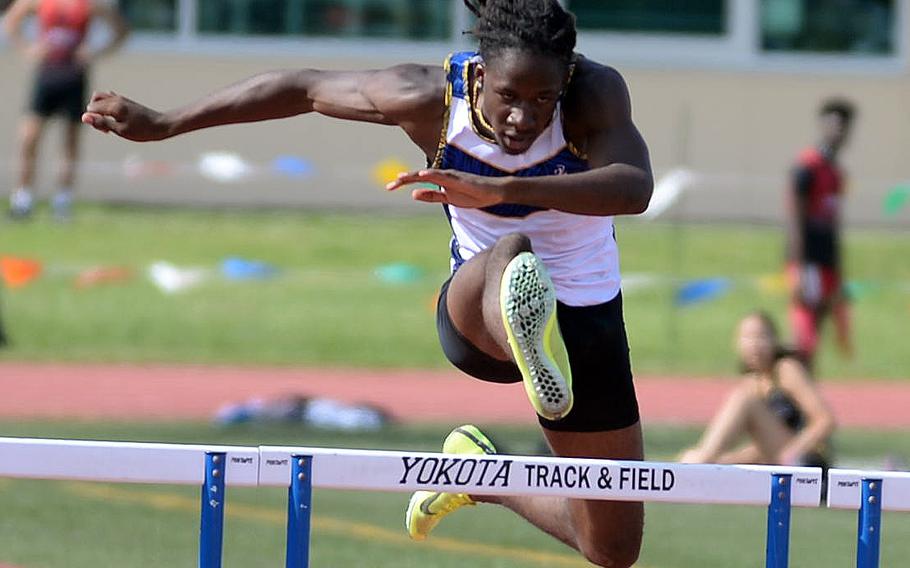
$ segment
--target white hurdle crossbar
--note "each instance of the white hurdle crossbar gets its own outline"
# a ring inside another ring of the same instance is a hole
[[[502,455],[462,455],[416,452],[284,447],[248,447],[0,438],[0,477],[94,481],[126,483],[195,484],[202,487],[199,568],[219,568],[221,564],[222,531],[226,486],[264,486],[288,488],[287,568],[308,568],[312,487],[359,490],[409,492],[416,490],[463,492],[476,495],[554,496],[578,499],[680,503],[756,505],[768,507],[766,567],[785,568],[789,561],[790,506],[819,507],[821,492],[820,468],[706,465]]]
[[[431,490],[486,495],[512,496],[529,495],[624,501],[717,504],[768,505],[771,500],[770,474],[774,473],[793,474],[793,506],[816,507],[820,504],[821,471],[817,468],[752,466],[732,466],[499,455],[462,455],[419,452],[277,447],[261,446],[260,451],[260,486],[287,486],[292,455],[310,455],[314,457],[313,486],[323,488],[407,492],[418,490]]]
[[[230,485],[257,486],[259,475],[259,449],[255,447],[118,442],[59,440],[16,438],[0,438],[0,477],[75,480],[126,483],[140,483],[182,485],[201,485],[205,479],[205,458],[207,452],[227,454],[227,466],[222,468]]]
[[[259,484],[259,449],[255,447],[213,446],[149,443],[107,442],[15,438],[0,438],[0,477],[38,479],[183,485],[200,485],[202,494],[200,524],[199,568],[215,568],[221,566],[223,535],[223,521],[226,484],[253,487]]]

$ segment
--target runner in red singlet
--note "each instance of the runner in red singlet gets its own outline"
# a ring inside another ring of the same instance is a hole
[[[820,110],[821,128],[821,140],[817,146],[806,149],[800,154],[793,176],[789,213],[788,274],[792,290],[790,316],[795,343],[806,360],[811,364],[817,348],[821,324],[828,313],[833,313],[838,342],[843,353],[849,356],[852,352],[849,331],[847,299],[843,291],[840,238],[841,226],[841,206],[844,190],[844,174],[837,162],[837,157],[848,137],[855,110],[851,103],[841,100],[832,100],[825,103]]]
[[[38,144],[47,119],[60,114],[66,121],[63,161],[61,165],[58,189],[53,201],[55,215],[59,218],[68,218],[71,209],[72,193],[79,154],[80,117],[86,101],[88,89],[87,76],[90,64],[99,57],[115,50],[121,45],[127,34],[127,27],[116,9],[115,3],[96,0],[18,0],[13,3],[4,19],[4,29],[15,47],[36,66],[35,78],[26,115],[21,123],[19,175],[18,185],[10,195],[10,213],[15,218],[25,218],[31,215],[34,203],[33,192]],[[103,18],[113,30],[111,40],[99,49],[92,49],[88,41],[88,33],[92,22],[95,17]],[[31,14],[38,17],[38,37],[31,41],[24,40],[21,33],[22,24]]]

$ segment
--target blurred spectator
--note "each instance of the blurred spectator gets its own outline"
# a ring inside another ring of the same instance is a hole
[[[128,34],[127,26],[119,14],[115,3],[108,0],[15,0],[4,17],[4,29],[14,47],[36,67],[28,110],[20,125],[20,156],[18,186],[10,193],[10,213],[13,218],[28,218],[34,207],[34,183],[38,144],[48,118],[58,114],[66,119],[63,159],[60,170],[57,192],[53,200],[54,214],[59,219],[67,219],[70,214],[75,174],[79,157],[80,118],[87,102],[88,87],[87,78],[90,66],[97,58],[117,50]],[[93,49],[88,41],[91,22],[97,18],[104,20],[113,32],[109,41],[98,49]],[[33,40],[26,40],[22,34],[23,24],[30,15],[37,15],[39,35]]]
[[[255,397],[248,400],[223,406],[218,412],[215,418],[216,423],[226,426],[230,426],[249,423],[276,423],[299,424],[319,428],[349,431],[375,431],[391,423],[391,418],[385,410],[374,405],[362,403],[349,403],[324,397],[307,397],[296,394],[270,399]]]
[[[847,299],[844,292],[841,265],[840,231],[841,203],[844,190],[844,174],[837,162],[838,153],[847,141],[855,112],[853,105],[846,100],[828,100],[820,109],[820,139],[817,145],[806,149],[800,154],[792,176],[792,182],[788,197],[788,273],[791,289],[790,320],[795,344],[811,368],[816,352],[821,326],[827,314],[833,312],[838,344],[844,356],[852,356]]]
[[[827,442],[835,427],[833,414],[801,360],[780,344],[774,323],[766,314],[759,312],[746,316],[738,326],[736,344],[744,377],[719,410],[698,443],[680,456],[680,461],[691,463],[744,463],[828,466]]]

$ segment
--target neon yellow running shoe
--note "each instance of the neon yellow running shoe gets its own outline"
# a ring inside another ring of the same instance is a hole
[[[417,491],[411,496],[407,510],[405,521],[409,536],[415,540],[424,540],[444,516],[466,505],[476,505],[469,495],[462,493],[452,493],[425,491]],[[495,454],[495,448],[491,441],[476,427],[472,425],[465,425],[454,429],[446,438],[443,445],[443,452],[454,454]]]
[[[559,420],[569,413],[573,405],[572,377],[568,358],[557,320],[555,289],[543,264],[537,256],[529,252],[522,252],[507,265],[501,281],[500,300],[503,321],[514,358],[521,372],[528,397],[538,414],[549,420]]]

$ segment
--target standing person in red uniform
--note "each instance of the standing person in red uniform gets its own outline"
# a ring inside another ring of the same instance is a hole
[[[817,348],[821,326],[828,313],[833,314],[838,344],[843,354],[852,355],[847,300],[843,288],[840,236],[841,230],[841,207],[844,191],[844,173],[837,161],[838,154],[848,139],[856,108],[847,100],[833,99],[824,103],[820,110],[821,137],[817,146],[808,148],[801,153],[792,177],[792,187],[789,195],[788,252],[788,273],[791,289],[790,318],[795,344],[811,367]]]
[[[54,212],[58,219],[69,218],[76,170],[79,157],[80,116],[87,101],[88,87],[87,77],[90,65],[98,58],[118,49],[128,34],[128,29],[114,2],[97,0],[15,0],[4,19],[4,29],[13,44],[36,68],[29,107],[20,127],[20,147],[18,184],[10,195],[10,215],[15,218],[29,218],[34,206],[34,184],[38,144],[48,118],[58,114],[66,120],[62,161],[57,191],[53,201]],[[112,30],[111,40],[99,49],[92,49],[88,41],[89,28],[96,17],[104,20]],[[39,36],[33,41],[28,41],[20,34],[23,23],[31,15],[37,15]]]

